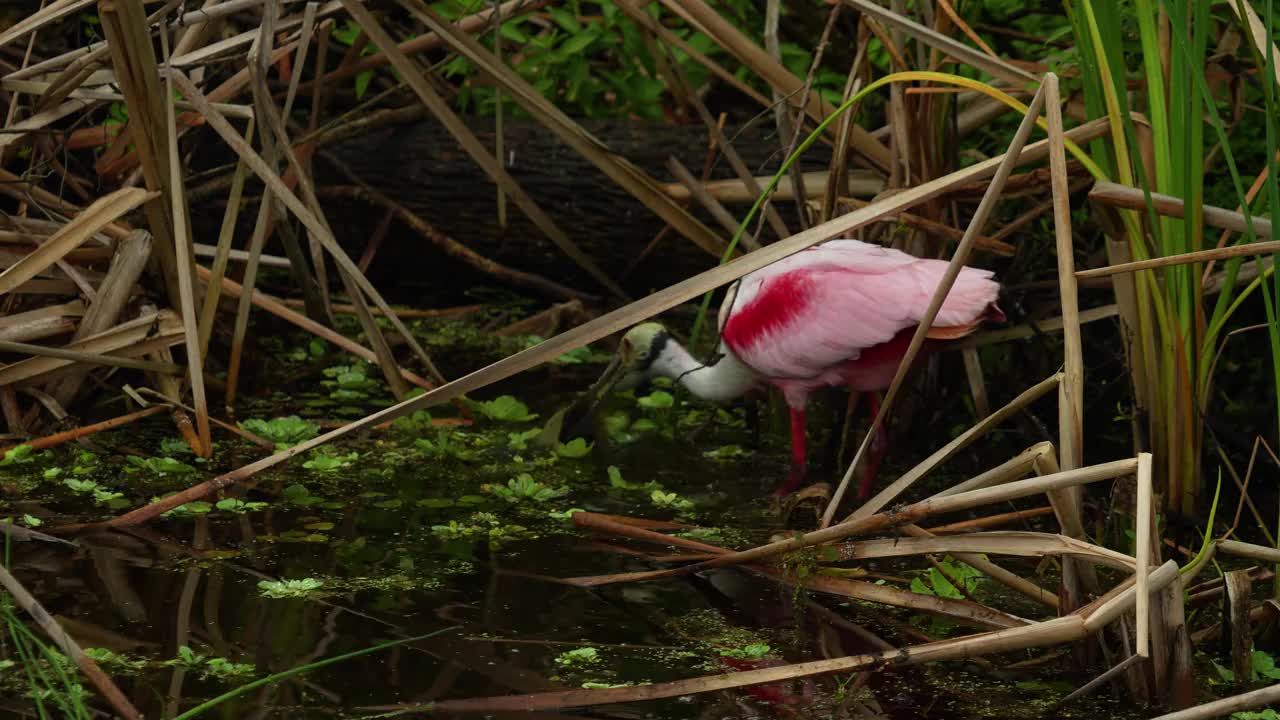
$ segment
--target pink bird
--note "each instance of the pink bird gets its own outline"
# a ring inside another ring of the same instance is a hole
[[[626,390],[658,375],[673,378],[696,396],[713,402],[734,399],[765,382],[781,390],[790,408],[792,449],[791,471],[774,493],[781,496],[796,490],[806,475],[805,410],[810,393],[822,387],[846,385],[853,392],[872,392],[871,417],[878,413],[879,399],[875,394],[888,388],[948,264],[855,240],[832,240],[796,253],[741,278],[729,288],[719,314],[721,359],[711,366],[698,362],[658,323],[645,323],[629,329],[597,386]],[[935,319],[918,359],[941,344],[973,333],[984,320],[1002,321],[1004,316],[995,303],[1000,287],[990,272],[966,267],[961,271]],[[888,445],[878,433],[858,491],[865,501]]]

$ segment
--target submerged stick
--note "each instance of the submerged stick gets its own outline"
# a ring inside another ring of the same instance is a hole
[[[44,437],[31,440],[22,444],[30,446],[33,451],[42,450],[76,440],[87,436],[121,427],[146,417],[160,413],[168,409],[167,405],[156,405],[135,412],[89,425],[76,428]],[[12,447],[0,450],[0,459],[2,459]]]
[[[87,656],[79,646],[44,608],[4,566],[0,563],[0,585],[13,597],[16,604],[28,613],[39,626],[67,657],[71,659],[116,711],[129,720],[141,720],[142,716],[113,681],[101,669],[93,659]]]

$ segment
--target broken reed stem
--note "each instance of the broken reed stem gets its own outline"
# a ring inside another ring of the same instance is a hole
[[[213,260],[211,264],[211,279],[207,282],[199,322],[199,344],[202,359],[206,356],[222,286],[221,281],[225,274],[232,248],[232,244],[239,215],[244,184],[248,168],[242,159],[238,159],[235,168],[220,229]],[[255,122],[250,118],[245,131],[246,143],[253,137]]]
[[[189,211],[185,197],[179,149],[176,132],[176,114],[173,82],[171,75],[165,82],[167,97],[165,104],[169,180],[168,189],[173,226],[174,258],[181,304],[188,374],[196,417],[196,424],[199,446],[192,449],[198,457],[209,459],[213,452],[208,406],[203,374],[202,350],[197,313],[194,275],[194,261],[189,221]],[[169,47],[167,30],[160,33],[162,48],[167,60]]]
[[[1051,506],[1044,506],[1025,510],[1013,511],[959,522],[925,528],[929,532],[936,535],[941,535],[970,532],[1012,523],[1052,514],[1053,510]]]
[[[71,659],[86,677],[119,714],[131,720],[141,720],[143,716],[92,658],[88,657],[79,646],[47,611],[4,566],[0,563],[0,584],[13,598],[16,604],[24,610],[49,637],[64,655]]]
[[[149,416],[161,413],[169,408],[164,405],[155,405],[135,412],[89,425],[75,428],[44,437],[31,440],[21,444],[30,446],[33,451],[39,451],[77,440],[81,438],[120,427]],[[0,450],[0,459],[2,459],[12,447]]]
[[[1052,443],[1043,440],[1007,461],[981,474],[936,493],[933,497],[945,497],[968,491],[1001,484],[1016,479],[1021,479],[1032,472],[1038,459],[1053,449]]]
[[[1045,99],[1043,85],[1033,99],[1003,158],[990,181],[979,205],[966,230],[965,235],[957,245],[950,262],[923,315],[882,402],[877,414],[824,512],[820,525],[823,528],[830,526],[851,481],[855,470],[865,456],[873,438],[883,425],[886,416],[945,299],[968,258],[976,236],[980,234],[1003,189],[1005,182],[1012,171],[1029,135],[1034,128]],[[873,507],[884,507],[874,505],[881,493],[866,504]]]
[[[70,350],[65,348],[7,341],[0,341],[0,352],[18,353],[36,357],[48,357],[95,365],[143,370],[168,375],[182,375],[186,372],[182,367],[173,363],[142,360],[99,353]]]
[[[1136,612],[1136,632],[1135,655],[1148,658],[1150,651],[1150,598],[1148,592],[1149,570],[1152,545],[1152,525],[1154,521],[1152,510],[1152,454],[1143,452],[1138,455],[1137,478],[1137,499],[1135,515],[1136,557],[1136,585],[1138,596]]]
[[[1074,253],[1069,192],[1058,76],[1050,71],[1044,75],[1045,102],[1050,150],[1049,156],[1055,238],[1063,331],[1064,357],[1063,379],[1059,387],[1059,442],[1057,448],[1061,469],[1070,470],[1083,465],[1083,381],[1084,375],[1077,286],[1074,271]],[[1070,495],[1074,512],[1078,513],[1081,499],[1077,493]]]

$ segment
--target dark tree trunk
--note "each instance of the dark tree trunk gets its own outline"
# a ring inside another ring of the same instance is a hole
[[[439,124],[428,120],[347,140],[328,148],[350,171],[457,240],[492,260],[597,294],[602,289],[564,255],[509,201],[506,230],[498,225],[495,186]],[[670,232],[625,278],[624,274],[665,225],[658,217],[542,126],[527,120],[508,120],[504,134],[508,172],[580,247],[629,291],[639,296],[715,265],[715,259],[679,235]],[[583,125],[601,141],[661,182],[673,181],[664,165],[672,154],[698,176],[702,173],[709,139],[704,127],[627,121],[585,121]],[[395,224],[369,272],[381,289],[404,283],[461,286],[478,278]],[[758,175],[772,174],[781,162],[780,142],[772,126],[757,126],[738,133],[736,128],[725,129],[746,164]],[[358,255],[380,221],[382,212],[353,204],[337,203],[326,212],[352,255]],[[817,143],[801,162],[804,170],[821,170],[828,164],[830,149]],[[343,185],[349,181],[327,161],[316,159],[317,182]],[[494,144],[492,119],[471,120],[472,128],[489,148]],[[791,229],[799,229],[792,201],[779,206]],[[720,158],[710,179],[734,178],[731,168]],[[694,215],[727,239],[729,235],[698,207]],[[729,210],[740,218],[747,206],[733,205]],[[766,225],[766,239],[773,239]]]

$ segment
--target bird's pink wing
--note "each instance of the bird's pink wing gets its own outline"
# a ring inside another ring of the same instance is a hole
[[[948,264],[942,261],[919,259],[904,253],[852,240],[835,240],[803,251],[744,277],[723,322],[722,338],[731,350],[760,373],[773,378],[812,378],[830,367],[858,357],[862,350],[891,340],[899,331],[917,326]],[[996,299],[999,287],[986,271],[967,268],[962,271],[935,320],[934,327],[965,326],[977,323]]]

